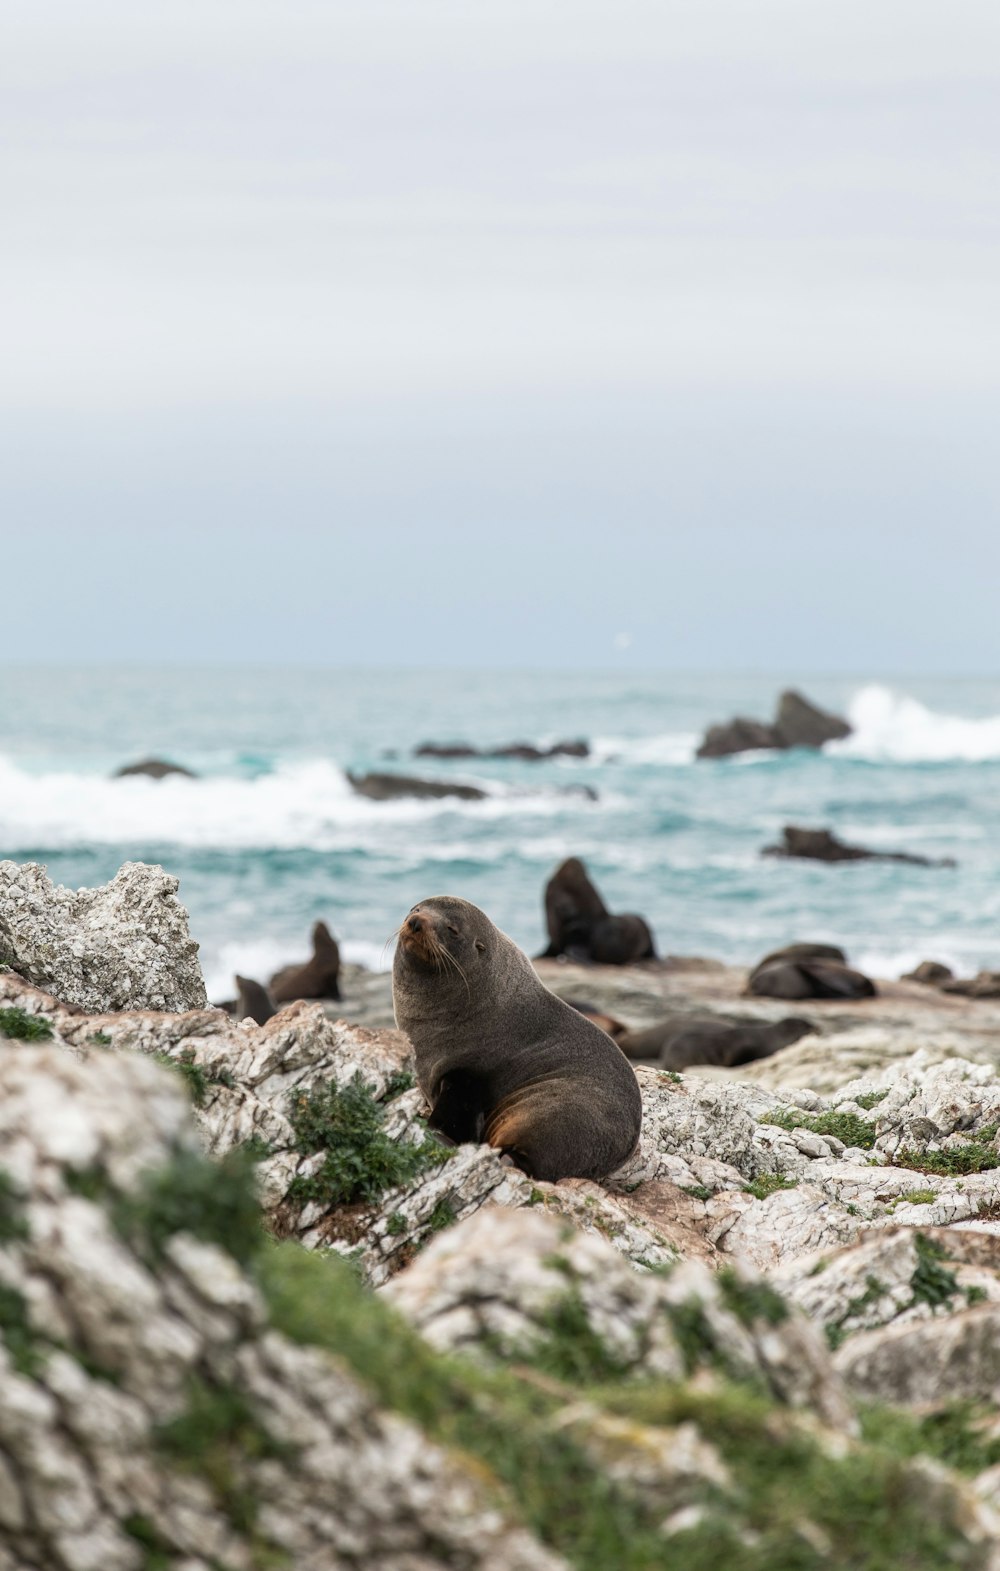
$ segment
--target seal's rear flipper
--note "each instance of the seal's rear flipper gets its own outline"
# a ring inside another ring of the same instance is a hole
[[[444,1076],[439,1084],[435,1101],[428,1120],[429,1126],[456,1144],[471,1142],[478,1143],[483,1140],[486,1117],[487,1094],[483,1077],[469,1071],[455,1070]]]

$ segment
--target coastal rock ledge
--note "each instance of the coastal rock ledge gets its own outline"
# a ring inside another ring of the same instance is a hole
[[[190,936],[187,912],[177,898],[178,880],[158,866],[126,862],[111,882],[99,888],[73,891],[53,884],[41,864],[1,861],[0,866],[0,961],[39,987],[58,996],[64,1003],[95,1011],[134,1009],[182,1010],[203,1007],[208,1000],[198,958],[198,946]]]

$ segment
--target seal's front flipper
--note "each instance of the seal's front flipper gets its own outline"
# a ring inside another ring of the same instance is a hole
[[[454,1143],[478,1143],[483,1140],[486,1117],[486,1089],[482,1077],[468,1071],[458,1070],[445,1075],[439,1084],[436,1097],[428,1121],[430,1127]]]

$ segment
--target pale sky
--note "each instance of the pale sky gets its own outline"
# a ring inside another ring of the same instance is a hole
[[[1000,664],[997,389],[1000,354],[1000,14],[994,0],[840,0],[817,7],[798,0],[315,0],[6,0],[0,66],[0,531],[6,568],[0,659],[165,658],[796,669],[990,671]]]

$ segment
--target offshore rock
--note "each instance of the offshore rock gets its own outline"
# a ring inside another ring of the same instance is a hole
[[[109,884],[98,888],[73,891],[53,884],[41,864],[0,862],[0,960],[31,982],[69,1004],[96,1012],[138,1009],[177,1011],[203,1007],[208,1000],[197,956],[199,947],[190,936],[187,912],[177,899],[178,881],[160,867],[126,862]]]

